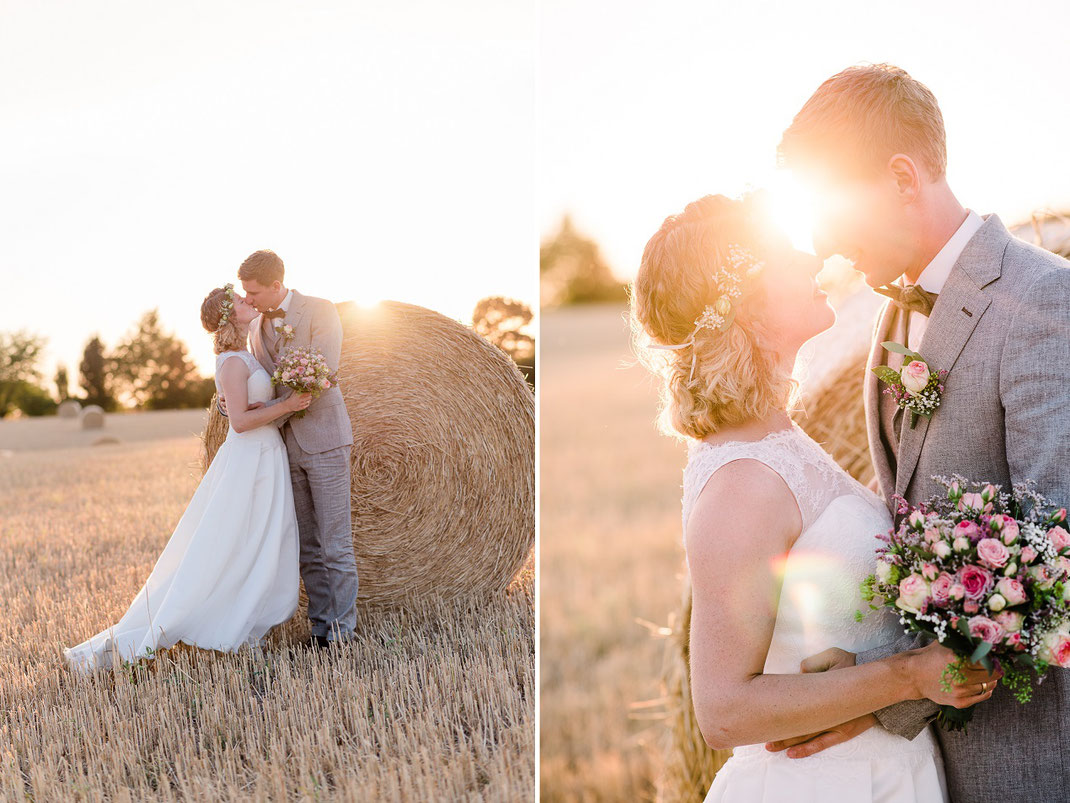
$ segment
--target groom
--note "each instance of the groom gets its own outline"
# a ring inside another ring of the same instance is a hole
[[[275,420],[287,448],[300,540],[300,570],[308,598],[308,614],[314,643],[321,647],[352,638],[356,622],[355,604],[359,587],[352,540],[350,458],[353,439],[351,420],[337,384],[312,401],[305,417],[293,418],[291,413]],[[341,357],[342,329],[338,313],[330,301],[303,295],[284,286],[284,262],[272,250],[260,250],[247,257],[237,272],[248,300],[261,314],[249,327],[252,352],[270,376],[281,353],[291,347],[310,347],[322,353],[331,369],[337,371]],[[294,392],[282,386],[276,398],[266,403],[273,406]]]
[[[867,368],[864,401],[869,443],[880,491],[886,500],[899,493],[914,505],[944,491],[931,476],[956,474],[1010,488],[1029,479],[1057,506],[1070,506],[1070,274],[1068,261],[1014,238],[995,214],[981,216],[961,205],[947,184],[945,137],[941,112],[931,91],[898,67],[878,65],[849,68],[827,80],[803,106],[781,139],[780,161],[813,187],[820,198],[815,243],[820,257],[838,253],[852,260],[871,287],[889,297],[876,324],[868,368],[884,363],[899,369],[901,356],[887,353],[880,344],[891,339],[916,351],[936,370],[948,370],[942,402],[931,418],[919,417],[914,428]],[[1020,705],[1002,685],[976,711],[967,734],[936,729],[944,757],[949,791],[954,802],[1067,800],[1070,791],[1070,671],[1053,668],[1028,705]],[[893,705],[821,734],[811,734],[766,746],[799,758],[848,740],[877,723],[911,740],[931,721],[938,709],[928,700]],[[855,664],[856,657],[839,649],[808,659],[811,671]],[[905,635],[895,643],[856,656],[859,664],[921,645]]]

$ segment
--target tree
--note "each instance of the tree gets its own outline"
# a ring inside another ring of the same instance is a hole
[[[70,398],[69,387],[69,378],[67,368],[65,364],[61,363],[57,365],[57,371],[54,379],[57,389],[57,396],[60,404]]]
[[[40,377],[37,364],[46,342],[43,337],[24,331],[9,333],[0,332],[0,417],[4,416],[17,406],[17,401],[24,393],[23,383],[33,385]]]
[[[602,257],[597,243],[579,233],[575,228],[570,217],[565,215],[557,233],[542,242],[540,250],[540,291],[542,306],[548,306],[606,301],[626,301],[627,296],[624,284],[614,278],[607,264]]]
[[[80,366],[80,384],[86,395],[85,404],[90,405],[98,405],[106,411],[114,411],[118,406],[113,389],[112,373],[114,369],[113,360],[105,354],[104,345],[99,336],[95,335],[86,344]]]
[[[472,316],[474,330],[503,351],[516,363],[533,389],[535,381],[534,361],[535,351],[535,338],[523,330],[530,324],[533,317],[531,309],[522,302],[501,296],[493,296],[482,299],[476,304]]]
[[[184,343],[169,333],[163,331],[159,322],[157,309],[145,313],[127,338],[116,347],[114,354],[115,367],[113,376],[120,391],[130,396],[137,405],[149,409],[170,409],[200,405],[203,383],[187,353]]]

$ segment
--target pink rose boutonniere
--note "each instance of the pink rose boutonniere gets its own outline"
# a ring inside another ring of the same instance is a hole
[[[939,406],[944,388],[943,383],[947,375],[947,370],[933,371],[921,355],[898,343],[888,341],[881,344],[888,351],[904,355],[904,366],[898,371],[888,366],[877,366],[872,369],[879,379],[889,386],[885,391],[894,397],[898,406],[910,412],[910,427],[914,429],[918,415],[929,418]]]

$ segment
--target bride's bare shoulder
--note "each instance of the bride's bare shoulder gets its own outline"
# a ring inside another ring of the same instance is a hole
[[[779,473],[760,460],[749,458],[739,458],[726,463],[713,473],[700,492],[689,517],[685,537],[688,553],[708,549],[719,550],[725,537],[738,545],[743,538],[750,542],[757,538],[775,548],[790,546],[801,530],[802,523],[793,493]]]

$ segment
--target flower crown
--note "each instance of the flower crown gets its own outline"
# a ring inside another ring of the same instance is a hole
[[[224,287],[225,298],[222,303],[222,310],[217,328],[217,331],[227,323],[234,307],[233,297],[234,285],[228,282]]]
[[[715,288],[715,297],[713,303],[705,305],[701,313],[694,323],[694,328],[685,341],[675,345],[649,344],[649,348],[656,349],[675,350],[694,345],[694,338],[699,330],[705,328],[722,332],[730,328],[735,318],[738,306],[732,302],[742,295],[744,282],[756,275],[764,268],[765,263],[756,259],[752,253],[738,244],[734,243],[728,245],[726,263],[720,265],[711,278]],[[693,351],[691,370],[688,381],[692,380],[695,367],[695,355]]]

